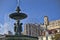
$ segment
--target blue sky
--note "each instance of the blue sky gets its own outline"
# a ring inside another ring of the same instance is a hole
[[[35,23],[43,23],[44,16],[48,16],[49,17],[49,21],[58,20],[60,19],[60,0],[20,0],[20,4],[21,12],[23,12],[29,16],[21,22],[26,23],[32,23],[30,22]],[[4,25],[9,23],[9,25],[12,25],[9,27],[12,27],[11,29],[13,29],[13,25],[13,24],[15,21],[9,18],[9,14],[13,13],[14,12],[15,12],[17,4],[17,0],[0,0],[0,24],[2,24],[3,26],[3,28],[5,28]]]

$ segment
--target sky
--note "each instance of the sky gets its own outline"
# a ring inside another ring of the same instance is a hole
[[[20,0],[20,6],[21,12],[22,12],[28,15],[29,16],[25,19],[24,19],[20,21],[24,24],[23,25],[26,23],[43,23],[44,21],[44,16],[48,16],[49,20],[49,21],[58,20],[60,19],[60,0]],[[13,29],[14,27],[13,26],[15,22],[15,20],[9,18],[9,14],[16,12],[15,9],[16,11],[17,4],[17,0],[0,0],[0,33],[6,33],[8,29],[9,30],[12,30],[13,33]]]

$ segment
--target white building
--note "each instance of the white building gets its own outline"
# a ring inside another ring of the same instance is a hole
[[[29,23],[27,24],[25,24],[24,29],[24,30],[23,34],[26,35],[32,36],[36,36],[36,37],[40,35],[40,25],[38,24],[34,24],[30,23],[32,24]]]

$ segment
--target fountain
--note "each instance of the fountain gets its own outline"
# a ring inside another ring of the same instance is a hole
[[[25,13],[22,13],[20,8],[19,7],[19,0],[18,1],[18,5],[16,11],[16,12],[10,14],[9,17],[12,19],[16,20],[15,24],[14,22],[14,29],[15,35],[7,35],[5,36],[5,40],[37,40],[39,38],[30,36],[26,35],[23,35],[21,34],[22,30],[22,24],[24,23],[20,23],[20,20],[22,20],[28,17],[27,16]]]

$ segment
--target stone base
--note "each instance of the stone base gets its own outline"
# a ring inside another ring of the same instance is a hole
[[[39,40],[37,39],[39,38],[30,36],[24,35],[19,35],[21,36],[17,35],[6,35],[5,38],[5,40]]]

